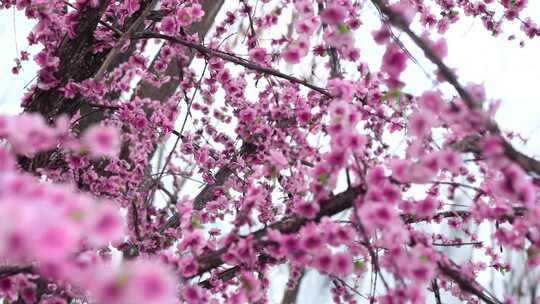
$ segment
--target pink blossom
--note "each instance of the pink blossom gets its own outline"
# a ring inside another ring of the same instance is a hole
[[[315,13],[312,2],[308,0],[298,0],[300,1],[295,1],[295,7],[298,11],[298,12],[304,16],[309,16],[314,14]]]
[[[421,110],[426,110],[434,114],[438,114],[442,112],[444,108],[444,106],[442,98],[440,93],[435,91],[425,91],[420,98]]]
[[[328,83],[328,88],[331,94],[335,97],[342,100],[350,102],[353,98],[355,92],[354,91],[354,87],[350,82],[339,79],[331,79]]]
[[[180,266],[182,276],[185,278],[191,277],[197,274],[198,269],[198,265],[196,261],[193,257],[189,256],[190,257],[183,258],[180,263],[179,268]]]
[[[279,170],[286,168],[288,164],[288,161],[284,155],[279,151],[275,150],[271,150],[269,153],[268,161]]]
[[[409,131],[412,135],[421,138],[427,136],[431,133],[431,129],[433,125],[433,120],[432,116],[423,112],[415,112],[409,116],[409,121],[408,125]]]
[[[295,211],[298,215],[311,219],[315,218],[319,210],[319,205],[311,202],[299,201],[296,206]]]
[[[252,272],[243,271],[241,275],[240,280],[244,288],[244,289],[247,293],[247,297],[249,298],[249,302],[257,302],[263,295],[262,293],[260,280],[255,277]]]
[[[458,153],[452,150],[444,150],[440,152],[439,157],[441,163],[441,167],[455,174],[458,174],[462,163],[461,155]]]
[[[284,60],[288,63],[291,64],[295,64],[299,63],[301,58],[304,57],[304,53],[299,47],[295,46],[289,46],[288,48],[283,51],[281,55]]]
[[[156,263],[144,262],[140,263],[137,263],[131,271],[129,281],[129,298],[131,298],[133,302],[139,302],[161,304],[176,303],[176,286],[175,279],[166,268]]]
[[[466,87],[467,90],[471,95],[476,102],[482,102],[486,100],[486,96],[485,89],[483,84],[479,84],[469,83]]]
[[[172,16],[166,16],[161,22],[161,31],[166,34],[172,35],[176,34],[177,30],[177,27],[176,18]]]
[[[397,220],[398,220],[397,212],[392,206],[388,204],[374,203],[364,203],[358,210],[358,214],[362,222],[368,230],[387,227]]]
[[[258,63],[265,63],[267,60],[267,54],[265,49],[263,48],[254,48],[249,51],[249,55],[250,59]]]
[[[374,40],[377,44],[383,44],[387,43],[390,39],[391,37],[391,33],[390,28],[386,25],[383,24],[379,30],[371,32]]]
[[[84,133],[83,138],[83,142],[89,151],[92,156],[97,157],[115,157],[119,154],[121,145],[119,132],[116,128],[108,126],[96,125],[91,127]]]
[[[243,110],[240,112],[240,118],[244,123],[248,123],[253,122],[256,118],[256,110],[252,108],[248,108]]]
[[[41,300],[40,304],[67,304],[66,300],[63,299],[59,297],[56,297],[52,296],[54,297],[49,297],[45,299]]]
[[[317,252],[313,260],[313,267],[314,267],[320,271],[318,272],[325,273],[329,273],[330,270],[332,266],[333,261],[333,257],[331,253],[328,249],[322,249]]]
[[[335,254],[332,258],[331,267],[332,274],[333,273],[340,276],[344,276],[350,274],[353,270],[353,266],[352,259],[350,255],[346,253],[337,253],[339,254]]]
[[[35,62],[43,68],[57,68],[59,64],[59,58],[53,56],[49,53],[45,51],[40,51],[34,58]]]
[[[95,213],[93,213],[90,225],[90,229],[93,233],[90,235],[93,237],[93,241],[100,245],[104,245],[111,241],[114,242],[120,240],[125,235],[123,218],[118,214],[118,210],[110,206],[100,206]]]
[[[407,56],[396,43],[393,43],[388,46],[386,51],[383,57],[382,70],[386,72],[391,78],[398,79],[400,74],[406,69],[407,65]]]
[[[77,236],[74,230],[70,229],[72,227],[68,224],[59,222],[55,223],[45,224],[40,230],[36,232],[35,240],[31,243],[35,254],[39,259],[48,260],[53,260],[65,258],[70,253],[75,251],[77,244]]]
[[[0,295],[6,299],[10,301],[16,301],[18,296],[18,293],[16,283],[14,279],[10,277],[5,277],[0,279]]]
[[[194,285],[188,286],[190,285],[186,286],[182,289],[182,296],[186,303],[195,304],[202,303],[200,304],[205,303],[204,300],[204,292],[202,288],[198,285]]]
[[[392,159],[390,163],[390,165],[392,172],[392,177],[396,179],[401,182],[405,182],[409,181],[409,176],[411,164],[408,160],[396,159]]]
[[[204,244],[204,238],[201,232],[197,230],[196,230],[186,234],[181,243],[179,244],[178,249],[182,251],[183,251],[189,248],[190,249],[195,253],[199,253],[202,248],[203,248]]]
[[[307,224],[301,231],[301,245],[304,250],[308,252],[314,253],[318,251],[323,245],[323,240],[319,231],[318,230],[316,225],[312,224]]]
[[[191,11],[189,8],[182,7],[177,10],[176,15],[176,21],[178,22],[179,26],[187,26],[194,22],[195,21]]]
[[[374,166],[369,172],[367,177],[367,181],[370,187],[379,187],[383,185],[383,184],[386,180],[386,176],[384,168],[381,166]]]
[[[326,23],[332,25],[337,25],[343,22],[348,15],[348,12],[346,8],[338,4],[334,3],[332,3],[325,8],[321,14],[321,20]]]
[[[414,18],[416,14],[416,10],[414,8],[408,1],[404,0],[400,0],[400,1],[391,6],[392,10],[393,10],[398,13],[402,15],[401,16],[407,25],[411,23]]]
[[[319,25],[319,21],[317,17],[313,16],[311,16],[311,17],[298,20],[295,22],[295,26],[296,32],[300,34],[301,35],[309,36],[313,34]]]
[[[6,131],[7,131],[7,139],[15,151],[21,154],[33,155],[37,152],[46,150],[52,148],[56,143],[55,130],[48,126],[42,116],[35,114],[24,114],[20,116],[8,118]]]
[[[433,215],[435,211],[438,207],[438,203],[433,197],[429,196],[423,200],[420,201],[415,204],[415,214],[421,218],[427,218],[433,216]]]
[[[13,156],[8,151],[8,150],[1,146],[0,147],[0,173],[3,172],[11,170],[15,168],[16,162]]]

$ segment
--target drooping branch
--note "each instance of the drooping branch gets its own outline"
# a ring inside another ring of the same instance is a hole
[[[462,271],[459,266],[447,261],[439,261],[437,265],[439,270],[442,274],[456,283],[462,291],[472,294],[476,296],[484,302],[490,304],[502,304],[502,302],[486,291],[473,279],[468,279],[464,277]]]
[[[427,58],[434,64],[435,64],[443,76],[454,88],[458,93],[463,101],[470,110],[481,110],[481,104],[473,98],[471,94],[460,84],[456,76],[453,72],[436,54],[426,42],[411,30],[402,16],[384,4],[383,0],[372,0],[375,6],[387,17],[389,22],[406,33],[411,39],[424,53]],[[540,161],[534,159],[518,151],[507,141],[502,136],[497,123],[491,120],[486,125],[487,130],[493,134],[499,135],[503,143],[504,151],[506,156],[520,166],[525,172],[534,173],[540,176]]]

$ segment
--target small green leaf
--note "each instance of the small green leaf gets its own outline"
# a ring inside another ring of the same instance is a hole
[[[360,260],[356,260],[354,263],[354,267],[359,270],[364,270],[366,267],[364,262]]]
[[[400,106],[401,97],[402,93],[399,89],[395,89],[386,93],[382,98],[381,100],[384,101],[388,100],[391,98],[392,98],[396,99],[397,105]]]
[[[74,212],[71,215],[72,219],[77,220],[75,221],[80,221],[85,218],[85,213],[83,211],[79,210]]]
[[[325,184],[327,183],[330,177],[330,174],[328,172],[324,172],[322,173],[318,176],[318,180],[320,183]]]
[[[197,215],[193,215],[191,219],[191,224],[196,228],[201,229],[205,227],[201,224],[200,219],[201,218]]]
[[[338,25],[338,29],[340,33],[345,34],[350,32],[350,30],[347,24],[343,23],[342,23]]]

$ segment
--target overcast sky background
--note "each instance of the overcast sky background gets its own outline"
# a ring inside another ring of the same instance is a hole
[[[484,28],[479,20],[463,19],[445,35],[449,46],[449,56],[444,60],[450,67],[458,68],[457,72],[463,85],[468,82],[484,83],[489,98],[502,99],[502,105],[496,117],[497,121],[503,130],[514,130],[530,140],[526,146],[518,145],[527,154],[540,157],[540,39],[526,41],[525,47],[521,48],[518,41],[507,41],[506,37],[512,33],[520,33],[518,27],[505,27],[506,33],[497,38],[492,37]],[[33,81],[37,68],[32,62],[24,62],[21,74],[15,77],[11,73],[11,69],[14,65],[14,59],[20,50],[28,50],[34,54],[38,48],[27,49],[26,34],[33,28],[33,22],[26,19],[22,13],[11,10],[2,10],[0,16],[0,114],[15,114],[20,112],[20,100],[25,91],[24,87]],[[432,72],[432,67],[422,54],[404,40],[414,55],[420,62],[421,68],[411,63],[402,78],[407,82],[406,91],[417,93],[434,86],[422,69]],[[301,295],[302,303],[320,303],[330,301],[327,281],[320,278],[313,271],[302,284]],[[271,298],[276,304],[282,296],[282,289],[287,279],[286,267],[278,267],[272,276],[273,286]],[[363,20],[366,30],[359,31],[357,41],[361,43],[377,25],[378,21],[375,11],[372,7],[368,9]],[[379,64],[383,49],[375,47],[362,48],[362,56],[375,65]],[[529,16],[540,22],[540,0],[531,0],[523,16]]]

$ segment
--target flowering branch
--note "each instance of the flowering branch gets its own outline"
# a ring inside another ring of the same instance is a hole
[[[404,31],[423,52],[430,61],[435,64],[443,76],[455,89],[470,110],[476,110],[481,109],[481,104],[474,100],[472,96],[459,82],[457,78],[450,68],[445,64],[426,42],[412,31],[403,17],[384,4],[383,0],[372,0],[375,6],[387,17],[389,22],[393,25]],[[490,133],[495,134],[501,137],[505,155],[519,165],[526,171],[535,173],[536,175],[540,175],[540,161],[534,159],[516,150],[509,142],[502,138],[499,127],[495,122],[490,120],[486,126]]]
[[[176,43],[195,50],[202,54],[211,57],[216,57],[241,66],[254,71],[278,77],[289,81],[293,83],[299,84],[318,92],[327,97],[332,98],[332,95],[327,90],[312,84],[308,82],[267,67],[262,66],[232,54],[219,50],[211,48],[179,38],[154,32],[145,32],[134,35],[134,39],[161,39]]]

